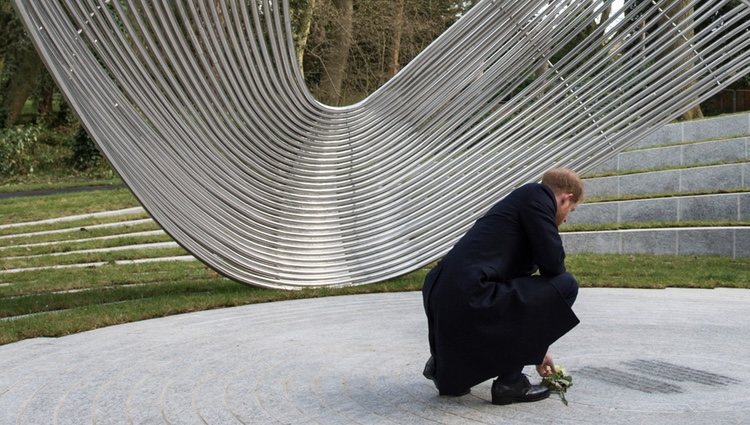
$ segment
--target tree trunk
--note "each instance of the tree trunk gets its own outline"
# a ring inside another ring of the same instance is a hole
[[[37,93],[35,97],[36,101],[37,122],[41,122],[48,127],[54,126],[56,118],[53,113],[53,98],[55,91],[55,85],[50,75],[48,74],[44,74],[38,80],[36,89]]]
[[[546,60],[535,70],[535,77],[538,78],[542,76],[544,74],[549,70],[549,62],[550,61]]]
[[[403,32],[404,16],[405,0],[396,0],[395,11],[392,24],[393,36],[389,58],[387,73],[387,79],[391,78],[397,74],[400,68],[399,59],[400,59],[401,41]]]
[[[300,16],[297,30],[294,35],[295,41],[295,51],[298,65],[303,76],[304,74],[304,55],[311,29],[311,27],[316,0],[308,0],[306,5],[298,12]]]
[[[670,49],[671,51],[684,50],[686,46],[690,45],[694,36],[694,30],[683,31],[684,37],[676,37]],[[691,2],[687,0],[673,0],[670,7],[665,9],[667,17],[672,17],[676,15]],[[686,25],[692,25],[694,9],[691,7],[674,21],[674,24],[683,27]],[[681,120],[690,120],[704,117],[699,103],[697,104],[681,116]],[[675,67],[679,67],[687,63],[695,64],[695,52],[691,48],[679,63],[675,64]],[[694,81],[686,82],[685,89],[690,89],[695,83]],[[672,25],[665,23],[669,18],[662,18],[662,25]]]
[[[5,125],[7,127],[14,125],[18,120],[26,102],[32,93],[44,67],[38,55],[34,49],[30,47],[25,51],[19,55],[20,59],[4,94],[2,107],[7,113]]]
[[[337,21],[334,26],[331,36],[331,47],[323,57],[324,73],[320,83],[320,96],[322,101],[332,105],[340,105],[343,99],[342,93],[341,89],[347,67],[350,48],[353,42],[353,0],[332,0],[332,3],[337,13]]]
[[[37,110],[38,122],[44,123],[47,127],[53,125],[54,117],[52,113],[53,105],[53,98],[54,88],[46,88],[39,96],[37,100]]]
[[[612,6],[610,3],[603,11],[600,17],[599,25],[603,24],[609,19],[611,15]]]

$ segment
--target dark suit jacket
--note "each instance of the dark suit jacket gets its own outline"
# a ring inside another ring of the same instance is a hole
[[[541,363],[549,345],[578,324],[578,319],[549,280],[565,272],[564,262],[565,254],[555,221],[556,207],[554,192],[544,185],[533,182],[515,190],[498,203],[467,232],[427,276],[423,288],[424,307],[428,318],[430,348],[436,362],[436,377],[440,390],[450,393],[460,391],[524,365]],[[541,276],[531,276],[538,267]]]

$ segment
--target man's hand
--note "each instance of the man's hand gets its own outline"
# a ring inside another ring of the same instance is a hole
[[[554,363],[552,357],[547,353],[544,358],[542,363],[536,366],[536,370],[541,377],[546,377],[552,375],[554,372]]]

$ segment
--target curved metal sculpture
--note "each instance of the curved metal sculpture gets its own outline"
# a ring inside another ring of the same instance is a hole
[[[117,0],[14,0],[34,40],[59,86],[106,157],[154,218],[185,248],[219,272],[246,284],[280,288],[364,284],[403,274],[437,259],[492,204],[517,186],[536,179],[551,166],[564,165],[583,171],[684,112],[750,71],[750,3],[746,0],[731,8],[729,1],[631,1],[553,65],[550,59],[599,16],[609,1],[487,0],[480,2],[397,75],[365,100],[347,107],[330,107],[316,101],[307,90],[294,58],[287,1],[253,0],[131,1]],[[698,31],[722,7],[724,19]],[[525,80],[546,63],[549,68],[528,85]]]

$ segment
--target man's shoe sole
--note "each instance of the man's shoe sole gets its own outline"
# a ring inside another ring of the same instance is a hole
[[[536,397],[501,397],[492,397],[492,405],[506,405],[514,403],[527,402],[533,402],[542,400],[547,398],[550,396],[550,392],[545,392]]]
[[[440,396],[457,397],[463,396],[468,394],[472,391],[469,389],[466,390],[461,392],[455,393],[447,393],[439,392],[439,394]]]
[[[427,379],[433,381],[436,387],[438,387],[438,382],[434,375],[434,360],[432,355],[428,360],[423,371],[423,376]],[[470,389],[466,389],[465,391],[461,391],[456,393],[445,393],[439,391],[439,395],[444,396],[454,397],[458,397],[466,395],[470,393]]]

